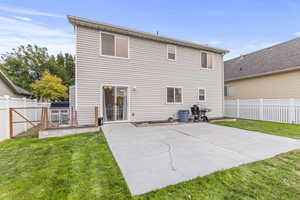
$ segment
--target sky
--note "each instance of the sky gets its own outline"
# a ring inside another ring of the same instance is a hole
[[[55,54],[61,52],[75,53],[73,27],[67,20],[66,15],[72,15],[98,21],[151,33],[161,35],[226,49],[231,52],[224,57],[229,59],[298,37],[300,37],[300,0],[294,0],[217,0],[213,1],[201,0],[145,0],[116,1],[112,0],[86,0],[82,1],[70,0],[0,0],[0,54],[10,51],[20,45],[35,44],[48,48],[50,54]]]

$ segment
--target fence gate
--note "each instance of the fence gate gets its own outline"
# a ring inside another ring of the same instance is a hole
[[[48,127],[48,108],[46,107],[19,107],[17,108],[9,108],[9,137],[12,138],[21,137],[26,135],[26,131],[33,128],[37,131],[42,130]]]

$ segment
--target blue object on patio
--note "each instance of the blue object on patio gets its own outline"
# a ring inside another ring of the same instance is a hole
[[[185,123],[189,121],[189,110],[179,110],[178,113],[179,122],[185,122]]]

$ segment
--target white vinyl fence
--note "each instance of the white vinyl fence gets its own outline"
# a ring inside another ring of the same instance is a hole
[[[39,103],[35,100],[23,98],[14,98],[6,96],[0,96],[0,141],[9,138],[9,108],[31,107],[47,107],[50,105],[47,103]],[[41,109],[23,109],[18,110],[18,112],[23,115],[30,120],[39,120],[41,116]],[[31,125],[27,123],[19,123],[13,125],[13,130],[14,136],[27,130],[32,127],[31,126]],[[14,116],[14,121],[25,121],[22,118],[14,113],[13,118]]]
[[[290,98],[292,99],[256,99],[240,100],[241,99],[234,100],[225,100],[225,108],[224,112],[226,117],[241,118],[248,119],[261,120],[278,122],[287,123],[295,123],[300,124],[300,99],[296,99]]]

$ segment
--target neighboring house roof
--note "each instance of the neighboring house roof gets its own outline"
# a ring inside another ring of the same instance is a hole
[[[17,86],[14,84],[12,82],[1,70],[0,72],[0,77],[4,82],[5,83],[6,83],[9,88],[12,89],[13,92],[19,95],[30,96],[31,94],[31,93],[24,89],[18,86]]]
[[[98,22],[86,19],[73,16],[67,16],[70,23],[74,25],[78,25],[95,29],[121,34],[131,36],[162,42],[172,44],[184,46],[197,49],[209,51],[221,54],[225,54],[229,52],[228,50],[221,49],[199,44],[171,38],[152,34],[135,30],[129,29],[124,27],[116,26],[108,24]]]
[[[248,54],[229,60],[224,62],[224,76],[225,81],[235,80],[254,77],[259,76],[288,71],[296,70],[300,70],[300,37],[295,39],[282,43]]]

